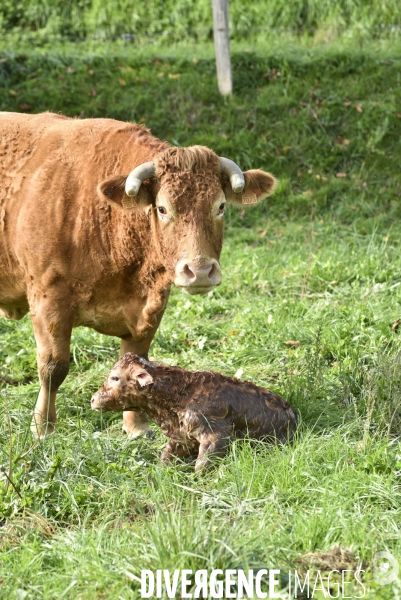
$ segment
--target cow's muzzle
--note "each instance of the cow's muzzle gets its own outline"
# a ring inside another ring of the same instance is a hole
[[[217,260],[211,259],[200,261],[190,261],[183,259],[177,263],[175,272],[176,274],[174,282],[177,287],[179,287],[189,294],[204,294],[208,292],[215,286],[220,285],[222,278],[220,265]]]

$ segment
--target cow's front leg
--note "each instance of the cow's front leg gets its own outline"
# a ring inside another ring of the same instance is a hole
[[[144,412],[130,411],[123,411],[123,423],[122,430],[125,435],[126,433],[128,437],[133,439],[141,436],[146,435],[151,438],[154,434],[151,429],[146,415]]]
[[[34,437],[42,437],[54,431],[56,420],[56,410],[55,403],[57,391],[68,374],[70,357],[70,340],[74,317],[72,311],[61,306],[55,298],[49,299],[50,293],[45,298],[31,306],[31,316],[37,347],[37,359],[40,384],[39,394],[33,414],[31,429]]]
[[[169,289],[164,288],[150,294],[144,307],[140,319],[134,323],[131,330],[137,333],[136,337],[132,336],[128,336],[121,340],[120,353],[120,357],[128,352],[132,352],[142,357],[147,359],[150,346],[161,321],[169,295]],[[154,435],[149,426],[148,420],[145,412],[123,411],[123,424],[122,431],[132,438],[138,437],[142,435]]]
[[[153,433],[149,425],[145,412],[131,411],[123,411],[123,422],[122,431],[131,438],[135,438],[144,435],[152,435]],[[127,338],[121,340],[120,353],[120,357],[128,352],[132,352],[144,358],[148,358],[148,351],[156,329],[155,330],[152,336],[147,336],[140,340],[136,340],[131,337]]]

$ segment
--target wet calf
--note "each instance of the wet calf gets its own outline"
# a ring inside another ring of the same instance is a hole
[[[162,430],[164,434],[170,438],[161,456],[161,460],[168,463],[176,457],[183,458],[192,457],[197,458],[195,472],[208,466],[214,457],[224,455],[230,440],[247,436],[253,438],[282,443],[291,440],[296,429],[297,420],[294,409],[278,395],[265,388],[216,373],[204,371],[188,371],[178,367],[172,367],[148,361],[132,353],[127,353],[115,364],[101,388],[91,399],[92,408],[101,411],[144,411]]]

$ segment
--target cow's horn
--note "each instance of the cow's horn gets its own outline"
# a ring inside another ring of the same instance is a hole
[[[143,181],[151,177],[155,177],[156,168],[154,162],[150,161],[142,164],[136,167],[128,176],[126,180],[125,189],[126,194],[131,197],[135,197],[138,193],[141,185]]]
[[[219,157],[221,172],[229,177],[232,188],[235,193],[239,193],[243,191],[245,184],[245,180],[243,174],[241,170],[236,163],[229,159],[223,157]]]

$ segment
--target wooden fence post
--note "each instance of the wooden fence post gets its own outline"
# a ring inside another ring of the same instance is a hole
[[[214,38],[218,86],[219,92],[223,95],[232,95],[232,80],[229,36],[228,13],[228,0],[212,0],[213,8]]]

